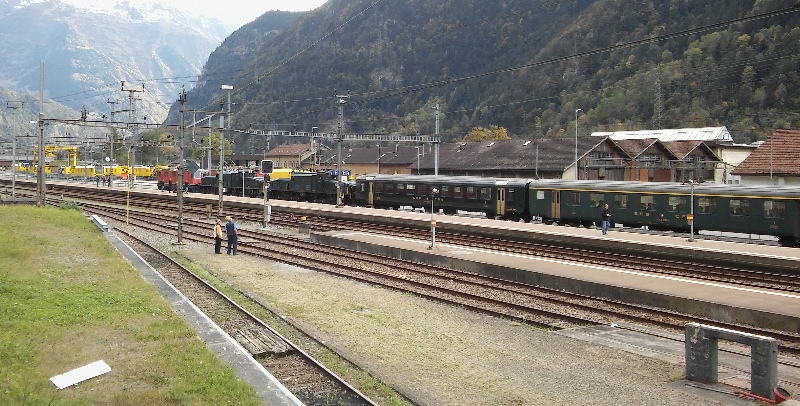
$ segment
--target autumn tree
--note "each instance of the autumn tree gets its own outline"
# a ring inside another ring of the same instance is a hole
[[[509,140],[510,138],[507,133],[507,129],[503,127],[495,125],[490,125],[489,128],[479,127],[473,127],[463,139],[465,141],[501,140]]]

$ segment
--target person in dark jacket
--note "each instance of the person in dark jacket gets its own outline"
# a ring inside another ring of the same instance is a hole
[[[602,235],[606,235],[608,230],[610,226],[611,213],[610,212],[608,204],[605,204],[603,209],[602,216]]]
[[[236,225],[230,216],[226,217],[227,222],[225,226],[227,237],[227,251],[226,249],[228,255],[237,255],[238,231]]]

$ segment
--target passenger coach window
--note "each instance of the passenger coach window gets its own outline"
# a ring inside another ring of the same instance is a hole
[[[603,194],[597,193],[591,193],[590,196],[590,207],[600,207],[604,197]]]
[[[385,193],[394,193],[394,184],[388,183],[385,188]]]
[[[428,195],[429,193],[429,189],[432,189],[433,187],[434,186],[429,186],[427,187],[423,185],[419,185],[417,192],[417,195],[422,196]]]
[[[643,210],[650,211],[655,210],[655,204],[654,197],[652,196],[641,196],[640,200],[641,204],[641,210]]]
[[[442,186],[441,189],[441,197],[450,197],[451,195],[451,187],[449,186]]]
[[[668,200],[669,207],[668,208],[669,211],[678,212],[686,212],[687,203],[687,198],[684,196],[670,196]]]
[[[764,216],[768,218],[785,218],[785,202],[781,201],[764,201]]]
[[[374,185],[373,192],[378,193],[379,193],[383,192],[384,186],[382,183],[375,183]]]
[[[736,199],[732,199],[730,202],[730,214],[733,215],[745,216],[749,216],[749,201]]]
[[[480,192],[479,195],[481,200],[490,200],[492,199],[492,195],[491,188],[485,187],[484,188],[480,188]]]
[[[628,195],[615,195],[614,198],[614,204],[616,208],[628,208]]]
[[[469,187],[466,187],[466,198],[471,199],[475,199],[476,197],[476,192],[475,187],[471,186],[467,186]]]
[[[706,214],[715,214],[717,210],[716,198],[700,197],[698,200],[698,212]]]
[[[405,184],[406,193],[410,195],[412,195],[415,193],[416,189],[416,185],[412,184],[407,184],[406,186]]]
[[[580,205],[580,193],[578,192],[566,192],[564,197],[566,197],[567,204],[570,205]]]
[[[507,201],[511,202],[514,201],[515,191],[515,190],[516,189],[510,189],[507,191],[506,200]]]
[[[463,196],[463,189],[461,186],[458,186],[454,187],[454,197],[458,198],[462,198]]]

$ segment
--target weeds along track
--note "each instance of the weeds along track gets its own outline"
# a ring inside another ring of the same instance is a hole
[[[316,360],[299,346],[282,335],[276,330],[202,278],[162,252],[162,250],[117,227],[116,232],[123,234],[123,239],[157,271],[209,317],[254,356],[261,364],[299,399],[306,404],[357,405],[376,405],[373,401]]]
[[[765,330],[742,325],[734,325],[644,306],[597,298],[502,280],[456,270],[389,258],[372,254],[331,247],[313,243],[304,237],[271,231],[243,228],[240,234],[239,251],[246,254],[341,276],[412,293],[425,297],[538,326],[557,329],[586,325],[616,323],[621,321],[664,329],[675,332],[682,332],[687,322],[699,322],[777,338],[784,352],[793,353],[800,352],[800,337],[782,332]],[[144,212],[127,213],[119,209],[99,208],[87,204],[85,210],[102,215],[111,216],[114,221],[130,221],[139,228],[175,236],[177,220],[164,213]],[[187,218],[182,221],[184,239],[209,244],[210,220]]]

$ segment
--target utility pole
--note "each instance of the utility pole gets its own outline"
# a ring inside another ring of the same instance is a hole
[[[135,138],[138,127],[138,123],[134,120],[136,120],[136,108],[135,104],[136,100],[135,93],[144,92],[144,84],[142,84],[141,90],[137,89],[125,89],[125,81],[121,81],[121,89],[124,93],[126,90],[129,94],[129,107],[128,111],[129,115],[128,120],[128,126],[131,131],[131,144],[129,145],[130,151],[133,157],[132,158],[133,163],[131,164],[131,169],[135,164],[135,151],[133,141],[134,136]]]
[[[44,151],[44,115],[43,111],[44,85],[44,62],[40,61],[40,101],[38,123],[39,130],[38,149],[37,188],[38,186],[38,202],[39,206],[44,206],[46,202],[46,195],[45,172],[44,166],[45,162]]]
[[[218,207],[218,216],[222,218],[223,212],[223,181],[224,159],[224,137],[225,125],[224,116],[228,118],[228,127],[230,126],[231,104],[231,91],[235,88],[231,85],[222,85],[220,90],[227,90],[227,114],[221,117],[222,123],[221,122],[220,141],[220,157],[218,179],[219,200]]]
[[[7,101],[7,108],[12,109],[14,118],[14,122],[12,125],[12,198],[16,197],[15,190],[16,170],[17,166],[16,161],[16,129],[18,122],[17,113],[17,109],[24,109],[25,101]]]
[[[337,143],[337,169],[336,174],[337,178],[336,187],[337,194],[336,199],[336,207],[342,207],[342,187],[341,183],[342,169],[341,171],[342,159],[341,146],[343,139],[343,107],[346,102],[346,98],[350,96],[342,95],[335,95],[339,109],[339,117]]]
[[[183,87],[179,98],[180,108],[180,125],[179,138],[180,162],[178,174],[178,188],[177,192],[178,206],[178,220],[177,243],[182,245],[182,229],[183,223],[182,219],[183,209],[184,171],[185,173],[184,156],[184,126],[185,105],[187,98],[185,89]]]
[[[111,107],[110,110],[110,120],[112,124],[112,131],[109,137],[110,141],[110,163],[115,162],[114,150],[115,132],[115,128],[113,127],[114,123],[114,116],[116,112],[116,105],[119,101],[108,99],[107,102]]]

